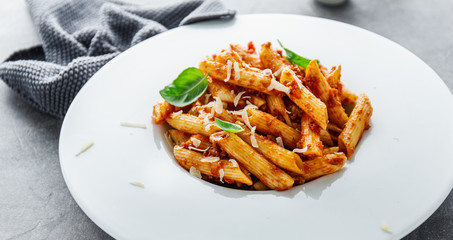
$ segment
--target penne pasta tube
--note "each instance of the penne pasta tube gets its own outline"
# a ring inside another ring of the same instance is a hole
[[[228,83],[239,86],[252,89],[261,92],[268,94],[277,95],[281,92],[275,90],[270,91],[266,88],[271,84],[271,76],[268,75],[261,72],[261,70],[255,70],[248,68],[240,67],[239,73],[240,77],[238,80],[232,77],[229,79]],[[222,80],[227,78],[227,68],[226,64],[221,63],[205,59],[199,63],[199,68],[203,73],[207,73],[211,76],[216,80]],[[231,75],[235,75],[232,72]]]
[[[223,181],[227,183],[243,183],[248,185],[252,185],[253,183],[250,177],[242,171],[239,165],[225,159],[216,161],[204,161],[205,157],[203,154],[177,146],[174,146],[174,154],[177,161],[181,166],[189,171],[192,166],[199,170],[202,174],[220,179],[220,181]],[[223,170],[223,174],[221,173]]]
[[[271,189],[279,190],[279,191],[288,189],[292,187],[294,182],[293,178],[292,178],[282,170],[268,161],[260,154],[255,151],[255,150],[233,133],[228,133],[223,131],[211,135],[210,140],[212,143],[217,144],[232,157],[240,163],[250,172]]]
[[[342,132],[342,128],[340,128],[334,124],[330,123],[329,123],[327,127],[327,130],[332,131],[332,132],[340,134]]]
[[[342,127],[347,121],[348,117],[343,108],[339,99],[338,94],[338,90],[330,88],[329,84],[326,79],[320,71],[316,60],[312,60],[307,67],[304,80],[306,85],[314,95],[318,97],[326,104],[328,113],[329,120],[337,125]]]
[[[262,65],[259,57],[255,52],[255,48],[252,42],[250,42],[248,46],[248,49],[238,44],[230,44],[230,48],[237,53],[241,57],[243,61],[253,67],[258,68],[262,68]]]
[[[326,129],[328,122],[328,117],[326,105],[301,84],[296,76],[292,70],[287,68],[283,70],[280,78],[280,82],[290,88],[290,94],[287,94],[289,98],[316,122],[322,129]]]
[[[153,112],[152,117],[153,121],[157,124],[160,124],[165,123],[165,119],[167,118],[170,113],[174,111],[174,106],[173,106],[164,100],[164,101],[159,102],[155,105],[153,107]]]
[[[334,143],[332,138],[329,132],[326,130],[321,129],[320,132],[320,139],[323,144],[327,146],[334,146]]]
[[[329,98],[326,103],[329,119],[332,122],[341,127],[343,127],[346,122],[347,122],[348,118],[347,114],[346,113],[339,100],[338,94],[338,90],[334,89],[330,89],[329,92]]]
[[[166,119],[167,123],[174,128],[187,133],[194,134],[200,134],[208,136],[215,132],[220,131],[220,129],[211,121],[204,123],[203,119],[192,115],[186,114],[178,114],[172,113]]]
[[[280,146],[274,142],[263,136],[255,133],[254,136],[257,142],[258,148],[253,148],[273,163],[279,167],[290,171],[296,173],[302,173],[300,169],[303,165],[303,163],[299,155]],[[246,126],[239,122],[235,123],[241,125],[244,129],[244,131],[236,133],[243,141],[252,146],[251,139],[251,132]]]
[[[350,158],[354,152],[355,148],[363,133],[363,132],[368,125],[368,123],[373,111],[369,98],[365,94],[361,93],[359,97],[356,105],[353,110],[349,119],[340,135],[339,134],[338,140],[339,146],[341,151],[346,153],[347,157]]]
[[[323,155],[332,154],[338,152],[339,152],[339,148],[337,145],[336,147],[324,148],[323,151]]]
[[[345,105],[352,104],[354,104],[357,100],[358,96],[353,93],[348,89],[343,86],[342,91],[340,97],[341,103]]]
[[[271,134],[275,136],[283,138],[284,145],[292,149],[297,148],[297,143],[300,138],[300,133],[295,129],[287,125],[270,114],[263,112],[259,110],[252,109],[248,109],[247,113],[250,125],[255,126],[258,131],[264,134]]]
[[[303,114],[301,121],[301,137],[298,143],[298,148],[305,149],[307,150],[302,154],[309,156],[322,156],[323,145],[320,139],[320,128],[307,114]]]
[[[281,116],[285,121],[287,125],[291,126],[292,124],[288,114],[283,100],[281,97],[274,95],[267,95],[267,105],[270,112],[273,116]]]
[[[236,96],[237,95],[232,92],[233,89],[226,83],[222,81],[215,81],[210,77],[209,76],[207,80],[208,82],[208,87],[209,91],[213,96],[218,97],[220,98],[222,102],[233,103]],[[244,105],[245,103],[242,99],[240,104]]]
[[[256,95],[251,95],[250,97],[250,101],[251,103],[259,108],[265,104],[266,104],[266,100]]]
[[[341,75],[341,65],[340,65],[332,67],[331,72],[327,75],[326,79],[330,87],[338,90],[341,96],[341,88],[342,86],[340,81]]]
[[[272,48],[272,44],[269,42],[262,44],[259,56],[264,68],[267,68],[272,70],[272,72],[275,72],[289,64],[287,60],[280,54],[274,49]]]
[[[171,129],[167,131],[173,141],[176,145],[179,145],[189,140],[191,135],[184,132],[175,129]]]
[[[302,175],[307,181],[329,174],[336,172],[342,168],[346,161],[346,156],[342,153],[332,153],[334,154],[329,154],[318,157],[314,159],[310,160],[304,162],[303,174]]]

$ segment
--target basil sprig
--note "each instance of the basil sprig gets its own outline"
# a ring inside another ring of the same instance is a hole
[[[287,58],[292,62],[297,65],[305,69],[306,69],[309,64],[311,60],[303,57],[284,47],[280,41],[278,40],[277,40],[281,47],[285,50]],[[319,61],[317,61],[318,63],[319,65]]]
[[[220,128],[225,131],[235,133],[244,131],[244,129],[240,126],[239,125],[224,121],[220,119],[216,118],[215,119],[215,124]]]
[[[188,105],[192,103],[198,99],[206,90],[208,85],[207,80],[208,75],[204,75],[198,68],[193,67],[189,67],[179,74],[177,78],[170,84],[164,87],[165,88],[159,91],[160,95],[170,104],[178,107],[183,107]]]

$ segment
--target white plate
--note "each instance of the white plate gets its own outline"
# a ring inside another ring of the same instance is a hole
[[[128,50],[103,67],[82,89],[72,104],[65,118],[60,137],[60,161],[65,180],[74,198],[86,214],[107,233],[118,239],[279,239],[283,237],[290,239],[398,239],[412,231],[431,215],[443,201],[453,186],[453,163],[451,153],[453,130],[453,97],[437,74],[412,53],[391,41],[368,31],[339,22],[311,17],[287,15],[245,15],[230,21],[212,21],[182,27],[154,37]],[[276,43],[277,38],[288,48],[309,58],[317,58],[328,67],[338,64],[343,66],[342,79],[347,87],[355,93],[366,92],[373,104],[372,127],[364,136],[353,158],[342,171],[284,192],[252,192],[228,189],[204,182],[191,176],[176,163],[163,137],[164,127],[154,125],[150,120],[153,104],[162,99],[157,92],[171,81],[186,67],[196,66],[203,57],[227,48],[229,43],[246,43],[252,39],[258,46],[267,40]],[[147,123],[148,129],[120,127],[120,121]],[[77,157],[75,155],[83,145],[94,140],[94,146]],[[380,228],[383,221],[389,225],[394,234],[386,233]],[[145,184],[145,189],[130,185],[129,181],[139,181]]]

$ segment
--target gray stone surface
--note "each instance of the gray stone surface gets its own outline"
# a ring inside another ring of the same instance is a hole
[[[0,83],[0,239],[110,239],[110,237],[95,225],[80,209],[71,196],[65,185],[60,169],[58,155],[58,138],[62,121],[39,112],[25,103],[9,90],[4,83]],[[232,0],[224,2],[230,7],[237,9],[239,14],[277,12],[317,16],[346,22],[372,31],[384,36],[402,45],[417,55],[438,73],[452,92],[453,84],[453,17],[450,13],[453,8],[453,1],[437,0],[426,1],[420,0],[351,0],[341,7],[326,7],[311,0],[281,0],[277,1],[265,0]],[[14,3],[4,1],[6,5],[1,5],[0,14],[13,11],[9,18],[0,17],[0,26],[10,26],[15,24],[24,28],[10,29],[0,28],[0,58],[4,59],[10,52],[14,51],[13,47],[26,47],[39,42],[22,1]],[[453,194],[451,193],[438,210],[425,222],[404,239],[410,240],[423,239],[453,239]],[[385,70],[385,65],[376,66]]]

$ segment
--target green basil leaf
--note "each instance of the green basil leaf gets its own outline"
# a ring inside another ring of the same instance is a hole
[[[208,75],[204,75],[198,68],[193,67],[189,67],[179,74],[177,78],[170,84],[166,86],[161,90],[159,92],[162,97],[169,103],[175,106],[179,107],[183,107],[188,105],[192,103],[198,99],[206,90],[208,85],[207,80]]]
[[[235,133],[244,131],[244,129],[240,126],[239,125],[224,121],[220,119],[216,118],[215,119],[215,124],[220,128],[225,131]]]
[[[305,69],[306,69],[311,60],[303,57],[284,47],[280,41],[278,40],[277,40],[280,45],[285,51],[288,59],[295,64]],[[317,61],[318,63],[319,65],[319,61]]]

